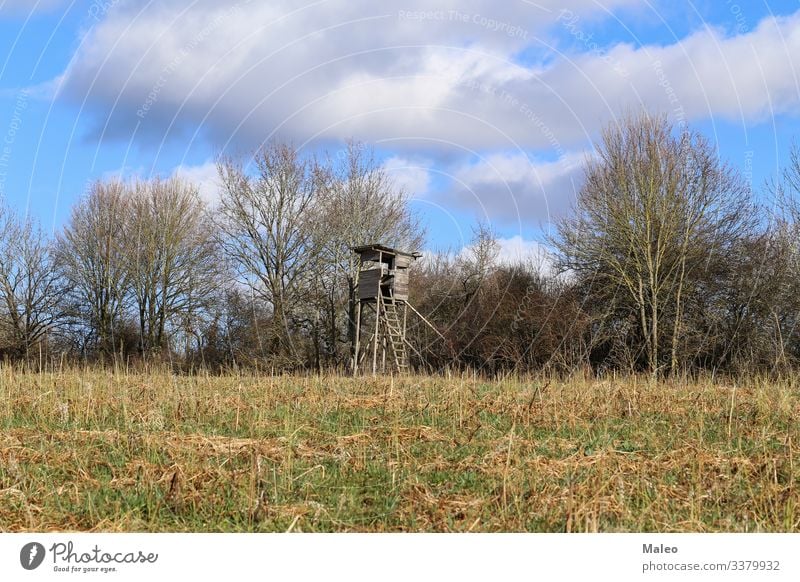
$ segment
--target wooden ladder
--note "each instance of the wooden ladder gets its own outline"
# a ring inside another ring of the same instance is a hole
[[[383,316],[386,326],[386,334],[396,369],[398,373],[403,373],[407,372],[409,368],[407,351],[403,332],[402,323],[397,308],[397,304],[393,298],[384,298],[380,295],[379,300],[379,307],[383,312]]]

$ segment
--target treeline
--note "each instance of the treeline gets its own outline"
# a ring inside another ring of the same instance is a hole
[[[629,116],[604,130],[594,156],[586,161],[583,183],[572,211],[557,223],[550,239],[552,254],[549,266],[519,264],[492,267],[495,248],[490,234],[479,230],[471,262],[442,265],[415,280],[424,286],[416,291],[425,311],[441,326],[450,325],[451,352],[438,351],[436,361],[442,364],[451,359],[492,372],[546,370],[566,373],[581,368],[598,372],[615,370],[663,376],[704,371],[714,373],[780,373],[799,368],[800,358],[800,152],[794,147],[788,168],[756,194],[733,167],[719,159],[713,146],[698,133],[673,127],[665,118],[643,114]]]
[[[19,218],[7,207],[0,208],[0,294],[2,298],[0,353],[4,359],[37,362],[56,359],[117,363],[162,362],[181,368],[247,366],[286,369],[341,367],[346,363],[352,331],[348,316],[357,287],[358,267],[350,247],[371,240],[406,248],[419,248],[423,243],[422,229],[408,207],[408,194],[395,187],[370,150],[354,141],[335,156],[318,159],[302,156],[287,144],[274,142],[260,149],[247,168],[234,159],[219,159],[219,199],[211,207],[202,199],[196,186],[179,178],[96,182],[73,208],[69,219],[57,236],[49,239],[32,221]]]
[[[376,242],[408,250],[423,249],[425,232],[409,207],[409,194],[397,188],[369,150],[354,141],[337,155],[318,158],[301,155],[286,143],[273,142],[259,150],[247,166],[234,159],[219,159],[219,200],[209,207],[194,185],[178,178],[96,182],[74,207],[65,227],[52,238],[5,206],[0,212],[0,353],[4,359],[38,363],[55,360],[138,363],[158,360],[180,369],[250,367],[278,370],[348,369],[351,357],[359,269],[351,247]],[[641,114],[607,128],[585,168],[585,179],[572,212],[555,226],[548,258],[500,262],[498,241],[488,226],[478,225],[471,245],[457,253],[429,253],[411,269],[411,301],[436,330],[411,317],[408,325],[415,369],[473,369],[487,373],[593,370],[620,370],[665,375],[705,370],[728,372],[779,372],[800,366],[798,226],[800,222],[800,156],[795,149],[788,169],[757,198],[736,170],[721,160],[702,135],[672,127],[664,118]]]

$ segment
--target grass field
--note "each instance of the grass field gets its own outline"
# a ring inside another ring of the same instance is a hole
[[[652,383],[636,378],[600,381],[484,380],[469,378],[213,377],[177,377],[167,374],[130,375],[96,371],[28,375],[4,367],[0,372],[0,530],[165,531],[796,531],[800,530],[800,390],[795,380],[733,383]]]

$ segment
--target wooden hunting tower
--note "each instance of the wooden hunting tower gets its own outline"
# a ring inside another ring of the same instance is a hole
[[[387,354],[390,359],[389,368],[401,374],[409,369],[406,333],[407,314],[408,310],[409,266],[422,255],[417,252],[409,253],[378,244],[371,244],[352,248],[359,257],[358,302],[356,306],[355,337],[353,368],[354,374],[358,374],[365,356],[371,355],[373,374],[387,371]],[[362,330],[365,326],[364,319],[369,313],[373,314],[370,339],[362,346]]]

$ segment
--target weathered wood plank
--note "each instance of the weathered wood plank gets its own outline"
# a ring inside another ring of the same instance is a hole
[[[386,271],[382,268],[374,269],[362,271],[359,276],[358,294],[360,299],[364,299],[377,297],[379,293],[380,283]]]

